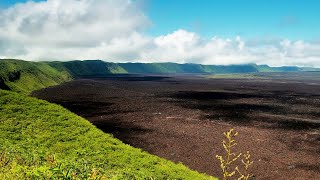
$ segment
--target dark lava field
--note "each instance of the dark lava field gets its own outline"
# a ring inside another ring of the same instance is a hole
[[[237,137],[238,145],[235,151],[250,151],[254,160],[253,171],[256,179],[320,179],[320,74],[306,73],[271,73],[269,74],[261,74],[254,78],[232,78],[222,79],[216,78],[210,79],[200,75],[119,75],[100,77],[85,77],[57,86],[48,88],[33,92],[32,96],[59,104],[88,120],[106,133],[111,133],[117,138],[128,144],[164,158],[177,162],[181,162],[192,169],[218,177],[221,173],[219,163],[215,156],[224,154],[222,146],[223,132],[233,128],[240,133]]]

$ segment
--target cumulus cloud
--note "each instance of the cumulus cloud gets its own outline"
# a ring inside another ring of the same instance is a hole
[[[13,6],[7,9],[0,10],[0,57],[15,58],[34,60],[62,60],[85,59],[100,59],[117,62],[168,62],[214,64],[239,64],[250,63],[267,64],[275,66],[286,65],[315,66],[320,67],[320,42],[296,41],[291,41],[287,39],[251,39],[245,40],[239,36],[230,38],[220,38],[216,36],[210,39],[203,39],[199,34],[180,29],[168,34],[156,37],[146,35],[143,31],[150,26],[151,22],[136,1],[130,0],[48,0],[40,2],[29,2]]]
[[[93,48],[100,48],[102,44],[111,44],[119,38],[134,37],[134,34],[142,29],[147,27],[150,22],[138,6],[130,0],[46,0],[48,1],[36,2],[30,1],[26,3],[16,5],[8,9],[1,10],[0,15],[0,45],[5,46],[5,44],[10,44],[5,48],[0,50],[1,56],[15,56],[19,55],[26,58],[33,59],[49,58],[60,59],[73,58],[78,57],[77,52],[81,52],[89,50]],[[73,57],[68,53],[74,53]]]
[[[302,41],[292,41],[285,39],[279,39],[270,41],[262,40],[260,41],[256,39],[254,43],[243,40],[240,36],[230,39],[225,39],[217,37],[214,37],[209,40],[205,40],[195,33],[182,30],[178,30],[173,33],[155,38],[153,41],[155,47],[146,53],[143,53],[142,59],[145,59],[153,61],[171,61],[183,63],[221,64],[223,65],[230,64],[243,64],[248,63],[267,64],[275,66],[288,65],[311,66],[320,66],[320,43],[314,43]]]

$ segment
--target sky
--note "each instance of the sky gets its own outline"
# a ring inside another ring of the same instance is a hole
[[[99,59],[115,62],[165,62],[215,64],[244,64],[248,63],[267,64],[273,66],[291,65],[320,67],[320,23],[318,23],[320,16],[320,0],[184,0],[36,0],[0,0],[0,58],[16,58],[35,61],[48,60]]]
[[[320,15],[320,1],[316,0],[227,0],[177,0],[153,0],[150,4],[147,14],[154,23],[156,27],[151,31],[157,35],[171,32],[178,28],[186,29],[200,34],[207,37],[214,35],[225,37],[230,37],[240,35],[249,38],[265,36],[285,38],[289,38],[295,40],[320,38],[320,23],[318,23]]]

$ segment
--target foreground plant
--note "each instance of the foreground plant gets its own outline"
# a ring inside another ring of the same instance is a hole
[[[220,161],[220,165],[222,172],[223,176],[223,180],[227,180],[232,177],[237,173],[239,174],[238,180],[248,180],[252,175],[249,171],[250,166],[254,163],[251,161],[250,156],[251,156],[249,151],[248,150],[245,154],[241,153],[234,153],[231,149],[237,145],[235,138],[238,134],[238,132],[234,132],[234,129],[232,129],[227,132],[223,132],[226,139],[222,142],[224,150],[226,151],[226,153],[225,157],[216,154],[216,158]],[[237,166],[234,167],[235,162],[241,158],[239,157],[242,157],[241,162],[243,166],[241,169],[243,169],[243,172],[241,172],[239,167]]]
[[[12,154],[4,151],[0,153],[0,179],[8,180],[25,179],[54,179],[77,180],[83,179],[90,180],[103,180],[108,179],[104,171],[100,171],[100,169],[94,168],[85,168],[85,165],[74,164],[71,166],[67,166],[57,161],[54,155],[47,155],[44,159],[40,160],[41,158],[37,157],[32,162],[28,162],[28,160],[22,157],[17,154]],[[11,154],[11,156],[7,155]]]
[[[241,172],[238,167],[236,167],[236,171],[239,173],[240,177],[239,176],[238,180],[247,180],[252,177],[253,179],[253,175],[249,173],[249,169],[250,167],[253,163],[253,161],[251,161],[250,156],[251,156],[249,151],[247,151],[244,155],[243,153],[243,157],[241,161],[242,164],[244,169],[244,173]]]

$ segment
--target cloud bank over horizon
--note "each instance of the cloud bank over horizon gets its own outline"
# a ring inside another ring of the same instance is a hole
[[[69,60],[100,59],[115,62],[167,62],[209,64],[244,64],[249,63],[266,64],[274,66],[291,65],[320,67],[320,42],[313,42],[301,40],[277,39],[244,39],[240,36],[228,38],[222,38],[215,36],[209,39],[204,38],[199,34],[178,28],[173,32],[155,37],[148,35],[145,31],[153,24],[137,1],[127,0],[46,0],[48,1],[20,3],[5,9],[0,9],[0,58],[14,58],[30,60]]]

